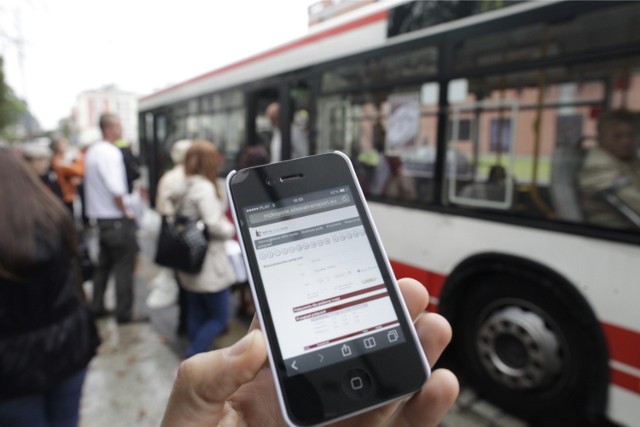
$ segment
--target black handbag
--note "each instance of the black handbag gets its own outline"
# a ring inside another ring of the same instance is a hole
[[[202,220],[177,215],[175,216],[162,216],[162,220],[161,227],[158,239],[155,261],[159,265],[183,271],[187,273],[195,274],[201,271],[207,251],[208,245],[208,238],[206,226]]]

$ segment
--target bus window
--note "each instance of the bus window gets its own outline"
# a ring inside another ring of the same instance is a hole
[[[517,142],[514,137],[518,122],[518,104],[513,100],[487,100],[452,106],[449,127],[449,146],[447,158],[447,190],[449,200],[460,205],[504,209],[512,208],[515,190],[514,163]],[[489,116],[483,121],[489,125],[482,128],[480,124],[482,115]],[[484,143],[480,143],[481,138]]]
[[[438,83],[429,83],[421,87],[408,88],[397,92],[373,92],[344,95],[321,98],[319,104],[318,151],[342,150],[351,157],[364,192],[368,196],[392,201],[419,202],[431,202],[436,146]]]
[[[518,215],[590,224],[619,229],[624,220],[595,223],[585,210],[589,207],[584,188],[580,187],[579,176],[587,156],[598,144],[597,121],[604,112],[621,108],[636,111],[640,106],[640,72],[640,56],[607,62],[581,63],[522,72],[469,78],[467,98],[463,101],[451,104],[448,129],[448,150],[460,151],[470,158],[471,174],[466,182],[460,175],[447,175],[446,202],[473,208],[507,209]],[[495,106],[509,104],[517,106],[517,114]],[[499,186],[494,180],[501,176]],[[513,192],[510,200],[509,191]]]
[[[387,185],[388,189],[384,195],[390,199],[413,200],[424,202],[432,201],[433,195],[433,181],[435,169],[439,83],[425,83],[414,93],[392,94],[389,98],[390,113],[387,120],[389,130],[386,140],[387,157],[393,160],[393,156],[397,157],[396,162],[400,161],[400,167],[397,173],[392,173]],[[394,191],[394,187],[399,187],[399,191]]]
[[[640,43],[640,33],[636,30],[640,13],[640,5],[636,2],[623,2],[620,6],[595,11],[564,19],[558,19],[554,22],[547,22],[521,26],[511,30],[492,33],[476,37],[467,37],[455,53],[455,68],[456,72],[471,71],[482,67],[512,65],[542,58],[554,58],[601,49],[605,50],[615,46],[627,45],[631,46]]]
[[[330,92],[347,89],[363,88],[374,85],[383,85],[404,80],[419,79],[435,74],[437,70],[438,58],[438,51],[436,47],[428,46],[416,50],[383,56],[375,57],[361,61],[338,66],[323,73],[321,82],[322,92]]]
[[[187,122],[189,138],[196,138],[205,139],[213,142],[224,159],[224,165],[221,172],[224,173],[236,167],[235,163],[245,134],[244,123],[244,115],[243,94],[239,91],[231,91],[226,93],[203,97],[200,102],[202,114],[188,119],[193,120],[197,117],[194,123]]]
[[[350,110],[350,105],[348,101],[339,96],[323,97],[318,102],[319,111],[318,118],[318,139],[317,148],[318,152],[328,152],[336,150],[342,151],[352,157],[354,152],[352,141],[347,129],[347,115]]]
[[[229,171],[236,167],[236,160],[238,157],[242,146],[245,140],[245,112],[243,108],[236,108],[228,112],[226,116],[227,123],[226,132],[225,159],[225,171]]]
[[[194,115],[189,115],[186,119],[186,131],[188,139],[197,139],[200,135],[200,121],[198,116]]]
[[[637,59],[635,63],[629,60],[626,65],[621,68],[618,73],[613,74],[613,92],[611,98],[611,109],[625,109],[633,111],[640,111],[640,97],[638,93],[640,86],[640,70]]]
[[[291,101],[291,109],[292,113],[290,129],[290,137],[291,143],[290,158],[296,158],[303,157],[309,155],[311,151],[309,133],[309,127],[311,94],[309,89],[305,83],[301,81],[297,81],[295,86],[289,90],[289,97]]]
[[[213,113],[207,112],[209,113],[203,114],[200,118],[200,124],[201,136],[205,139],[212,141],[216,141],[218,139],[216,134],[216,130],[218,129]]]

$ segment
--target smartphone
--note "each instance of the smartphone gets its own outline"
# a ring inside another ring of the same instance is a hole
[[[416,392],[427,380],[430,370],[349,158],[341,152],[333,152],[231,172],[227,178],[227,188],[234,218],[243,252],[257,312],[267,341],[270,362],[283,414],[288,424],[302,426],[321,425],[354,415]]]

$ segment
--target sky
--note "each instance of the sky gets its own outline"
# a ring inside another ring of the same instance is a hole
[[[4,59],[5,78],[20,98],[27,100],[30,110],[39,121],[44,130],[56,129],[59,120],[69,116],[80,92],[114,84],[119,88],[142,96],[303,36],[308,32],[307,9],[315,0],[30,0],[0,0],[0,54]]]

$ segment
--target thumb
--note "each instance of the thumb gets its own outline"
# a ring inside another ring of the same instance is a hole
[[[169,400],[161,427],[178,426],[195,427],[216,425],[222,419],[225,402],[239,387],[253,379],[265,363],[267,354],[264,339],[260,330],[253,330],[231,347],[196,355],[182,362]]]

